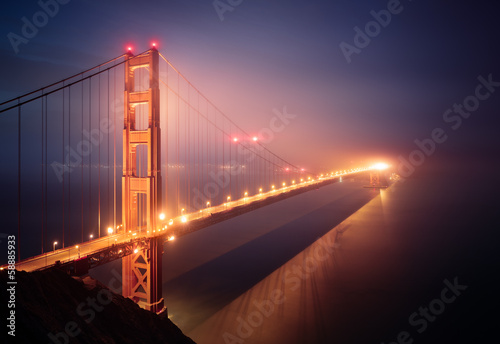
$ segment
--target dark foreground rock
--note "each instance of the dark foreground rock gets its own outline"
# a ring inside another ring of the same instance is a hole
[[[169,320],[166,314],[157,315],[141,308],[131,300],[114,293],[103,285],[89,277],[83,279],[70,277],[59,270],[29,273],[20,271],[16,271],[15,300],[15,308],[7,309],[7,304],[10,297],[7,282],[7,271],[0,271],[0,278],[3,309],[9,311],[15,309],[15,337],[8,335],[10,329],[3,326],[1,337],[7,339],[0,342],[5,343],[115,343],[119,344],[131,343],[135,344],[146,343],[193,344],[194,342]],[[2,317],[7,325],[8,320]]]

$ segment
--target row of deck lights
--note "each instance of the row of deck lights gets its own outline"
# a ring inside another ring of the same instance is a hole
[[[385,169],[390,166],[382,162],[374,165],[369,168],[359,168],[347,170],[332,172],[329,174],[320,174],[318,179],[322,179],[330,177],[333,177],[345,174],[362,171],[370,169],[377,169],[381,170]],[[187,218],[184,214],[185,209],[183,207],[181,210],[181,223],[187,223]],[[231,201],[231,196],[227,196],[226,200],[227,202],[223,204],[226,209]],[[113,227],[108,227],[107,231],[109,236],[112,235],[114,231]],[[164,221],[166,217],[164,213],[161,213],[159,216],[160,221]],[[245,191],[243,200],[246,203],[248,197],[248,193],[249,192]],[[58,241],[53,241],[53,251],[55,251]],[[276,190],[275,185],[271,185],[271,189],[270,192],[275,192]],[[211,202],[207,200],[206,205],[207,210],[211,206]],[[163,228],[159,228],[158,231],[163,231],[167,229],[167,225],[165,224]],[[307,182],[312,182],[316,181],[309,176],[307,179]],[[263,192],[263,188],[259,188],[259,195],[262,196]],[[168,223],[171,226],[175,222],[171,218]],[[282,186],[284,190],[286,187],[286,182],[282,182]],[[175,239],[174,236],[171,236],[167,239],[170,241]],[[93,240],[93,234],[89,235],[90,240]],[[253,137],[253,141],[258,141],[257,137]],[[238,138],[233,138],[234,142],[238,142]],[[300,178],[300,183],[304,183],[304,179]],[[117,230],[124,225],[120,225],[116,227]],[[292,180],[292,185],[295,186],[295,180]],[[76,247],[79,251],[79,247],[77,244]],[[108,247],[109,245],[109,237],[108,238]],[[138,233],[133,233],[134,236]],[[154,229],[153,232],[157,232]],[[115,238],[115,243],[117,240]],[[199,212],[202,213],[202,210]],[[138,250],[136,249],[134,252]]]
[[[187,218],[184,214],[185,209],[183,207],[181,210],[181,223],[187,223]],[[107,232],[110,237],[114,232],[113,227],[108,227]],[[227,196],[226,201],[228,202],[223,205],[227,208],[231,200],[231,196]],[[165,214],[161,213],[159,216],[160,221],[165,221]],[[57,244],[58,246],[58,241],[53,241],[53,251],[55,251]],[[245,203],[248,197],[248,192],[244,192],[244,201]],[[168,229],[167,224],[162,228],[158,229],[158,231],[162,231]],[[174,222],[173,219],[170,219],[168,225],[173,225]],[[271,185],[271,191],[274,192],[275,190],[275,185]],[[209,200],[206,204],[207,208],[209,208],[211,204]],[[262,195],[263,189],[259,187],[259,194]],[[93,234],[90,234],[89,239],[92,240],[93,238]],[[287,183],[283,182],[283,188],[286,188],[286,184]],[[123,227],[123,225],[119,225],[116,229]],[[173,240],[174,238],[173,236],[168,239]],[[110,242],[108,236],[108,247]],[[295,185],[295,181],[292,181],[292,184]],[[311,177],[307,178],[310,182]],[[78,249],[79,247],[77,244],[76,248]],[[153,232],[157,232],[154,229]],[[133,235],[137,235],[134,232]],[[303,179],[300,180],[303,182]],[[131,233],[131,231],[128,232]],[[114,240],[117,241],[117,239]]]
[[[181,210],[181,223],[185,223],[188,221],[186,215],[184,215],[185,210],[183,207]],[[226,201],[223,205],[226,210],[231,202],[231,196],[227,196]],[[318,179],[322,179],[326,177],[333,177],[334,173],[333,172],[328,175],[321,174]],[[360,171],[362,169],[358,169],[352,170],[352,168],[349,172],[346,170],[340,172],[340,174],[346,174],[350,172]],[[248,193],[246,190],[244,194],[243,201],[246,203],[248,197]],[[165,214],[159,214],[159,219],[164,222],[165,219]],[[307,181],[309,183],[317,180],[308,176]],[[271,185],[271,189],[270,192],[275,192],[276,190],[275,185]],[[211,202],[207,200],[206,205],[207,210],[211,206]],[[282,182],[282,188],[287,189],[286,182]],[[259,195],[262,196],[263,192],[263,188],[259,188]],[[173,225],[174,222],[173,219],[170,219],[168,225]],[[159,231],[169,228],[165,225],[163,228],[159,229]],[[295,180],[292,180],[292,186],[295,186],[296,184]],[[304,178],[300,178],[300,183],[304,183]],[[339,171],[335,172],[335,176],[339,175]],[[235,142],[239,139],[235,138]],[[204,212],[200,209],[200,213]],[[172,239],[168,238],[173,241],[173,236]]]
[[[183,207],[181,210],[181,223],[187,223],[187,218],[184,214],[185,209]],[[110,243],[110,237],[114,231],[113,227],[108,227],[107,231],[108,233],[108,247]],[[227,202],[223,204],[227,208],[231,200],[231,195],[226,197]],[[159,214],[159,218],[162,222],[166,218],[164,213]],[[246,204],[248,193],[249,192],[245,191],[243,200]],[[54,252],[57,245],[58,245],[58,241],[53,241],[53,250]],[[159,228],[158,231],[163,231],[167,229],[167,224],[163,228]],[[271,185],[271,192],[275,192],[275,185]],[[170,219],[168,225],[173,225],[174,222],[173,219]],[[206,204],[208,210],[211,204],[209,200]],[[262,195],[263,189],[259,187],[259,194]],[[93,234],[91,233],[89,237],[91,241],[93,238]],[[283,188],[286,188],[286,182],[283,182]],[[170,241],[174,239],[172,235],[168,240]],[[119,225],[116,229],[123,227],[123,225]],[[291,184],[295,185],[295,180],[293,180]],[[311,178],[312,177],[308,177],[308,181],[311,181]],[[301,183],[305,180],[301,179]],[[128,233],[131,233],[130,229]],[[157,232],[154,229],[153,232]],[[134,232],[133,235],[137,235]],[[117,240],[115,238],[115,243]],[[78,248],[78,245],[75,247]]]

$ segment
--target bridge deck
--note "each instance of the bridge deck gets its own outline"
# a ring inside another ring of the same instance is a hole
[[[158,236],[162,237],[167,241],[207,227],[273,203],[338,181],[340,177],[346,178],[368,172],[364,170],[362,171],[348,172],[337,176],[290,186],[273,191],[247,197],[220,205],[203,209],[196,213],[186,214],[173,219],[173,224],[165,226],[151,233],[141,229],[126,233],[122,231],[83,243],[49,252],[16,263],[16,270],[32,271],[48,269],[57,266],[64,269],[69,273],[77,275],[82,275],[87,273],[89,269],[123,257],[132,253],[135,248],[140,248],[147,245],[149,238]],[[2,265],[2,269],[7,267]]]

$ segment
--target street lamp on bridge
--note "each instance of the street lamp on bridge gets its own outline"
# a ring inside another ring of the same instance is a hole
[[[109,236],[113,233],[113,229],[112,227],[108,227],[108,231],[107,229],[108,233],[108,247],[109,245]]]
[[[55,247],[58,243],[59,242],[55,241],[53,243],[53,251],[55,251]]]

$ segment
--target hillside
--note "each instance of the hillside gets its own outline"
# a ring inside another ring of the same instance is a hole
[[[115,343],[119,344],[132,343],[136,344],[147,343],[192,344],[192,340],[184,335],[181,330],[172,323],[165,314],[157,315],[142,309],[131,300],[114,293],[105,286],[89,277],[83,279],[70,277],[59,270],[29,273],[20,271],[16,272],[15,303],[15,338],[8,335],[6,329],[2,330],[3,343]],[[7,280],[7,271],[0,271],[0,277],[2,293],[3,309],[7,309],[6,305],[9,299]],[[7,314],[4,319],[10,316]]]

